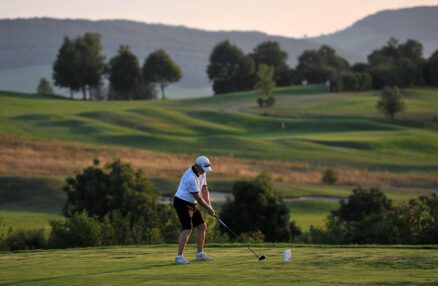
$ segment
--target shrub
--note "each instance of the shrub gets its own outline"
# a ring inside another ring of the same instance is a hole
[[[4,239],[3,245],[4,249],[12,251],[20,250],[24,250],[43,249],[47,247],[47,242],[45,236],[45,232],[43,228],[39,229],[19,230],[11,230]]]
[[[286,241],[290,241],[291,237],[291,233],[289,215],[289,210],[279,193],[274,190],[269,175],[262,174],[257,177],[255,181],[241,181],[234,184],[232,191],[235,200],[227,200],[221,211],[221,216],[228,226],[238,234],[245,233],[253,233],[260,230],[265,237],[266,241],[275,242]],[[228,232],[224,229],[221,229],[223,233]]]
[[[86,247],[101,245],[103,240],[102,234],[103,232],[101,223],[96,218],[88,216],[86,212],[82,212],[73,216],[65,221],[50,221],[50,223],[52,230],[49,240],[49,245],[54,248]]]
[[[332,168],[327,168],[323,173],[322,178],[322,182],[326,184],[335,184],[338,180],[339,176],[339,172],[336,169]]]
[[[380,100],[377,103],[376,108],[380,111],[386,116],[391,118],[392,119],[394,118],[396,113],[398,113],[402,111],[407,107],[401,97],[400,93],[397,87],[392,87],[386,86],[382,91]]]

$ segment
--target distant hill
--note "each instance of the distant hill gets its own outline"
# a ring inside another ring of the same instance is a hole
[[[424,7],[419,7],[394,10],[385,10],[369,16],[357,22],[350,27],[335,33],[315,38],[310,38],[310,40],[335,46],[351,52],[353,51],[366,59],[366,57],[372,50],[382,47],[392,35],[403,42],[409,39],[414,39],[419,41],[423,44],[425,56],[430,56],[434,51],[438,49],[438,6],[426,6]]]
[[[178,26],[171,26],[120,20],[91,21],[85,20],[61,20],[44,18],[33,19],[0,20],[0,79],[11,75],[10,70],[18,77],[22,73],[26,74],[45,73],[50,77],[52,64],[65,35],[72,37],[89,32],[101,33],[105,54],[109,58],[115,55],[119,45],[130,45],[142,64],[146,57],[151,51],[162,48],[169,52],[182,69],[185,75],[180,85],[188,87],[204,87],[209,85],[206,74],[208,59],[214,45],[223,40],[228,39],[239,46],[246,52],[250,52],[259,43],[266,40],[274,40],[280,43],[283,49],[288,52],[290,64],[295,65],[296,58],[306,49],[313,49],[318,48],[319,44],[308,41],[276,36],[272,36],[258,32],[212,32]],[[35,82],[31,90],[35,90]]]
[[[323,42],[332,46],[351,63],[366,60],[366,56],[374,49],[383,46],[392,35],[403,41],[408,38],[413,38],[423,42],[425,49],[425,55],[429,55],[438,48],[438,6],[433,6],[380,12],[360,20],[351,27],[333,34],[317,38],[299,39],[276,36],[258,32],[221,31],[213,32],[179,26],[152,24],[122,20],[104,20],[100,21],[78,20],[65,20],[44,18],[22,19],[8,19],[0,20],[0,90],[12,90],[30,92],[35,90],[39,79],[43,76],[51,78],[52,65],[64,36],[74,37],[89,32],[101,33],[105,56],[112,58],[120,45],[130,45],[142,63],[151,51],[162,48],[168,51],[185,73],[181,82],[177,84],[177,88],[185,88],[185,93],[190,94],[200,93],[204,94],[210,90],[205,88],[210,85],[206,75],[206,68],[212,48],[220,41],[227,39],[241,47],[245,52],[249,52],[262,41],[271,40],[277,41],[289,56],[289,64],[294,68],[298,57],[305,49],[318,49]]]

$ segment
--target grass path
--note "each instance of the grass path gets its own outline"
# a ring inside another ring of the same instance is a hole
[[[421,285],[433,285],[438,283],[438,249],[428,249],[373,247],[349,247],[345,248],[335,247],[296,247],[289,245],[270,245],[254,247],[255,251],[266,255],[267,259],[259,262],[245,247],[231,247],[222,245],[214,247],[207,247],[208,253],[216,258],[215,262],[193,262],[189,265],[181,266],[173,263],[176,245],[162,245],[160,246],[145,246],[42,251],[0,254],[0,285],[288,285],[292,284],[301,285]],[[281,253],[286,248],[292,248],[293,259],[291,263],[283,263]],[[189,245],[185,256],[191,259],[194,255],[194,245]]]

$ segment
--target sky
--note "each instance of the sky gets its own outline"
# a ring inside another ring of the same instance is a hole
[[[213,31],[224,30],[259,31],[274,35],[280,35],[290,37],[308,37],[331,33],[346,28],[362,18],[382,10],[421,6],[438,6],[438,0],[156,0],[152,1],[148,0],[0,0],[0,18],[20,18],[43,17],[98,20],[103,19],[124,19],[150,23],[157,23],[183,26]]]

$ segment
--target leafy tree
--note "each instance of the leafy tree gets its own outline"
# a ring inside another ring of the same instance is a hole
[[[377,188],[372,188],[368,190],[360,187],[354,189],[351,195],[349,196],[347,201],[340,200],[340,206],[338,210],[332,211],[331,215],[339,218],[344,221],[358,221],[371,214],[382,214],[391,208],[391,201]]]
[[[425,72],[425,76],[427,83],[432,84],[430,85],[438,86],[438,50],[431,55],[431,56],[428,60],[426,66]]]
[[[96,33],[87,33],[82,37],[78,37],[76,40],[76,45],[79,52],[81,61],[80,66],[80,70],[81,86],[83,94],[83,99],[86,100],[86,88],[91,89],[92,87],[96,87],[100,85],[102,77],[106,67],[105,64],[105,58],[102,54],[101,36]]]
[[[226,40],[217,44],[210,55],[209,64],[207,68],[207,73],[210,80],[213,81],[213,88],[216,94],[231,92],[250,89],[254,87],[254,81],[252,77],[255,69],[254,62],[251,57],[245,55],[240,48]]]
[[[420,196],[419,198],[409,200],[407,203],[403,203],[396,207],[391,214],[390,221],[394,228],[393,236],[397,238],[397,243],[404,244],[434,244],[438,243],[438,195],[434,192],[433,194]]]
[[[105,166],[109,173],[98,167],[98,162],[96,161],[93,166],[85,168],[82,173],[77,174],[74,178],[68,178],[64,190],[67,194],[67,201],[63,209],[65,215],[69,217],[81,212],[86,211],[89,216],[94,216],[102,220],[109,213],[114,210],[120,211],[122,215],[133,214],[135,219],[154,213],[154,206],[158,195],[149,181],[141,171],[134,171],[129,164],[123,164],[119,159]]]
[[[164,50],[160,49],[150,54],[145,61],[143,67],[143,77],[146,83],[150,82],[154,83],[158,83],[161,89],[162,99],[165,99],[165,94],[164,90],[168,85],[170,83],[176,82],[180,80],[182,76],[182,73],[180,68],[171,58]]]
[[[306,80],[310,83],[321,83],[330,80],[331,84],[337,90],[342,90],[339,78],[340,73],[345,72],[349,72],[350,70],[348,62],[344,59],[336,55],[335,50],[328,46],[324,45],[318,50],[308,50],[303,52],[298,59],[297,71],[301,79]]]
[[[383,88],[385,85],[410,86],[418,84],[423,84],[424,80],[422,71],[425,63],[422,52],[423,48],[421,44],[417,41],[410,39],[401,45],[396,38],[391,38],[386,45],[380,49],[374,50],[368,57],[369,67],[368,69],[372,77],[374,88],[379,89]]]
[[[70,88],[71,93],[71,97],[73,97],[73,92],[82,90],[84,100],[86,100],[86,90],[97,86],[101,83],[101,79],[105,69],[105,59],[102,54],[101,37],[99,34],[91,33],[86,33],[84,36],[80,36],[72,40],[67,37],[64,38],[64,42],[60,49],[56,60],[53,67],[53,76],[56,85]]]
[[[234,200],[227,200],[220,213],[220,215],[227,224],[232,229],[238,234],[254,234],[261,232],[264,236],[266,241],[274,242],[275,241],[289,241],[292,237],[292,230],[296,231],[296,226],[292,227],[293,223],[291,224],[289,218],[289,210],[279,194],[274,191],[270,177],[266,173],[257,177],[255,181],[241,181],[234,184],[232,190]]]
[[[328,218],[327,227],[328,232],[338,237],[338,242],[343,243],[392,243],[393,238],[389,235],[392,233],[392,228],[387,219],[387,215],[391,209],[391,202],[378,188],[372,188],[367,190],[360,187],[353,190],[353,193],[349,196],[347,201],[341,200],[339,209],[332,211]]]
[[[142,79],[141,70],[138,59],[132,52],[128,46],[120,46],[117,55],[113,57],[110,61],[109,66],[109,75],[110,87],[115,93],[112,97],[112,99],[128,99],[130,100],[135,98],[137,93],[141,93],[142,85]]]
[[[40,79],[37,89],[37,94],[44,95],[52,95],[54,94],[53,89],[48,79],[44,77]]]
[[[64,214],[67,218],[66,222],[55,223],[52,227],[58,227],[59,232],[56,237],[72,246],[77,246],[74,241],[84,241],[93,245],[173,242],[178,236],[178,220],[174,211],[170,206],[158,206],[156,202],[158,195],[153,186],[141,171],[136,171],[129,165],[117,160],[106,165],[105,169],[100,169],[98,160],[95,160],[93,166],[88,167],[74,177],[68,178],[64,190],[67,194],[67,201],[63,209]],[[69,223],[75,224],[80,229],[82,224],[90,230],[90,238],[76,238],[75,234],[65,231],[72,228]],[[84,219],[84,214],[91,219]]]
[[[392,119],[394,118],[396,113],[403,111],[405,108],[405,104],[402,99],[398,88],[396,87],[392,87],[386,86],[382,91],[380,100],[377,103],[376,108],[379,110],[385,115],[391,118]]]
[[[275,82],[273,79],[274,72],[274,68],[266,65],[265,64],[261,64],[258,70],[257,75],[259,79],[255,87],[257,88],[262,95],[262,97],[258,100],[260,106],[264,106],[268,104],[260,104],[262,102],[267,102],[265,103],[273,102],[272,95],[271,97],[272,92],[275,87]]]
[[[255,47],[253,53],[250,54],[254,61],[257,69],[259,69],[261,65],[266,65],[272,67],[274,70],[274,74],[273,78],[277,85],[281,86],[291,84],[292,78],[287,79],[290,75],[290,69],[286,62],[288,56],[286,52],[282,50],[277,42],[271,41],[266,41],[261,43]]]
[[[80,56],[79,52],[76,48],[74,41],[67,37],[65,37],[63,43],[60,48],[56,59],[53,65],[53,78],[56,86],[65,87],[70,89],[70,97],[73,98],[73,93],[79,90],[81,85],[80,78],[79,70],[80,62]]]

